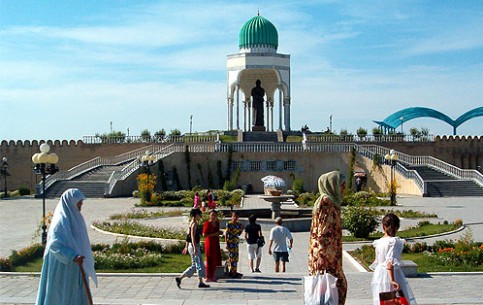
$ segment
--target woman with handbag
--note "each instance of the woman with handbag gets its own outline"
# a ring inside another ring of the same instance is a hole
[[[259,273],[261,272],[259,268],[261,263],[262,249],[264,243],[264,239],[260,225],[256,223],[257,218],[253,213],[248,217],[249,223],[245,228],[245,239],[247,243],[247,250],[249,262],[250,269],[252,273],[256,272]],[[254,261],[256,258],[256,266],[254,269]]]
[[[199,209],[192,209],[190,213],[191,220],[189,228],[189,232],[187,236],[186,243],[185,247],[182,252],[184,254],[189,253],[192,261],[192,265],[185,270],[180,277],[176,277],[175,280],[177,285],[181,290],[181,283],[183,278],[187,277],[189,278],[193,276],[195,272],[197,272],[199,280],[198,288],[206,288],[211,287],[203,282],[203,278],[205,277],[206,273],[205,267],[202,259],[202,255],[200,247],[201,235],[201,229],[199,225],[200,220],[203,212]]]
[[[311,228],[310,233],[308,266],[310,275],[314,276],[325,272],[337,278],[337,286],[339,305],[345,304],[347,289],[347,282],[342,267],[342,238],[341,209],[342,195],[345,189],[345,182],[341,177],[340,171],[334,171],[321,175],[318,180],[319,191],[320,195],[314,203]]]

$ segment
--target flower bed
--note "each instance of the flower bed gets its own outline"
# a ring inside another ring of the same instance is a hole
[[[424,242],[419,242],[406,244],[403,251],[402,259],[413,260],[418,266],[418,270],[422,272],[445,272],[468,271],[483,271],[483,243],[475,242],[472,241],[470,234],[466,234],[457,241],[445,240],[436,242],[431,246]],[[365,245],[351,252],[351,255],[357,259],[366,269],[374,260],[375,252],[373,246]]]

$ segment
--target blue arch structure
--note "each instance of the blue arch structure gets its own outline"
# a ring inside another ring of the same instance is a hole
[[[405,122],[416,118],[425,117],[429,117],[441,120],[447,123],[453,127],[453,134],[456,135],[456,130],[458,126],[471,119],[477,117],[483,116],[483,107],[478,107],[467,112],[462,115],[455,120],[453,120],[448,116],[436,110],[430,108],[420,107],[411,107],[396,112],[387,117],[382,121],[373,121],[377,124],[386,129],[395,129],[399,126]]]

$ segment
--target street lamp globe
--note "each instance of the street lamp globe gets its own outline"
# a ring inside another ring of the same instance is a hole
[[[46,143],[44,143],[40,145],[40,151],[44,153],[48,153],[50,150],[50,146]]]

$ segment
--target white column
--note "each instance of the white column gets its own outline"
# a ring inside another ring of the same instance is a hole
[[[228,130],[233,130],[233,98],[231,97],[227,97],[227,126]]]
[[[290,131],[290,97],[285,97],[284,100],[284,104],[285,124],[285,131]]]
[[[236,85],[236,126],[237,130],[240,129],[239,114],[239,85]]]
[[[247,124],[248,108],[247,101],[245,101],[247,100],[243,101],[244,109],[243,114],[244,112],[244,120],[243,118],[244,124],[243,124],[244,126],[244,131],[247,131]]]
[[[280,85],[278,86],[279,94],[279,129],[282,130],[282,109],[283,97],[282,86]]]
[[[273,115],[274,107],[274,103],[273,98],[270,102],[270,118],[271,116],[270,125],[270,131],[272,132],[275,130],[273,129],[274,123],[273,125],[274,119],[274,113]]]
[[[251,131],[252,125],[252,117],[253,115],[251,102],[250,98],[246,98],[245,102],[246,102],[248,109],[248,131]]]
[[[267,95],[266,106],[266,121],[265,123],[266,131],[269,131],[270,125],[270,116],[269,109],[270,99]]]

